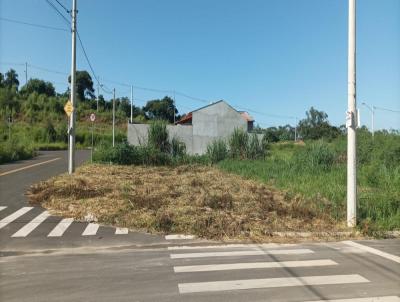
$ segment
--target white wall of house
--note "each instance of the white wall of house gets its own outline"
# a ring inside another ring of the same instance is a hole
[[[226,103],[221,101],[199,109],[192,112],[192,125],[168,125],[167,128],[168,129],[170,138],[175,137],[179,139],[185,143],[188,154],[202,154],[206,153],[207,147],[211,142],[217,139],[227,139],[236,127],[247,131],[247,121],[233,108]],[[148,124],[128,124],[128,142],[133,145],[144,145],[147,141]]]

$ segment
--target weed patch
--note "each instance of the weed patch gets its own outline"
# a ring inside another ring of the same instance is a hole
[[[30,191],[30,199],[32,203],[41,203],[44,207],[62,215],[82,219],[90,212],[101,223],[110,224],[157,233],[168,233],[172,232],[193,234],[210,239],[248,239],[256,241],[270,241],[272,232],[297,231],[325,231],[332,232],[342,229],[330,216],[297,200],[292,200],[269,186],[231,174],[223,172],[216,168],[196,165],[192,166],[164,167],[126,166],[101,165],[85,165],[77,169],[73,179],[67,175],[62,175],[32,187]]]

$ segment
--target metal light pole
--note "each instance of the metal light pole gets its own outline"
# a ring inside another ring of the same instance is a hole
[[[348,136],[347,145],[347,223],[348,227],[352,227],[356,226],[356,202],[357,198],[356,175],[356,102],[356,0],[349,0],[348,49],[348,108],[346,122]]]
[[[73,110],[70,116],[70,126],[68,134],[69,135],[68,142],[69,140],[68,161],[68,173],[71,174],[75,171],[75,131],[76,109],[77,106],[76,101],[76,76],[75,78],[76,72],[76,24],[77,4],[77,0],[73,0],[71,29],[72,31],[72,49],[71,80],[71,101],[73,108]]]
[[[372,108],[367,104],[364,102],[361,104],[364,105],[371,113],[371,126],[372,138],[374,138],[374,116],[375,106],[372,106]]]
[[[113,104],[112,121],[112,145],[114,148],[115,144],[115,87],[113,90]]]
[[[131,125],[133,122],[133,85],[131,85],[131,106],[130,119]]]

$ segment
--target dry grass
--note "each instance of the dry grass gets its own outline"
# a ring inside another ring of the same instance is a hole
[[[78,169],[74,177],[63,175],[38,184],[32,187],[29,194],[31,203],[40,203],[46,208],[60,215],[82,219],[89,214],[101,223],[158,233],[181,233],[192,234],[211,239],[247,239],[255,241],[270,241],[274,232],[303,232],[307,231],[332,233],[342,229],[331,218],[319,212],[311,204],[306,204],[299,198],[290,199],[282,193],[263,184],[221,171],[215,168],[202,166],[154,167],[95,165],[86,165]]]

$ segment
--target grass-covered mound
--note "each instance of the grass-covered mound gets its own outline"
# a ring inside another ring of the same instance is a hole
[[[101,223],[159,233],[185,233],[211,239],[247,239],[259,241],[269,241],[273,236],[274,232],[299,231],[325,232],[332,233],[340,229],[339,225],[329,216],[325,214],[312,204],[305,204],[301,199],[294,197],[289,199],[284,194],[256,181],[247,180],[239,176],[223,172],[216,168],[203,166],[154,167],[132,166],[87,165],[76,170],[75,176],[62,175],[32,187],[30,197],[31,203],[38,203],[60,215],[82,219],[89,214],[95,217]]]

